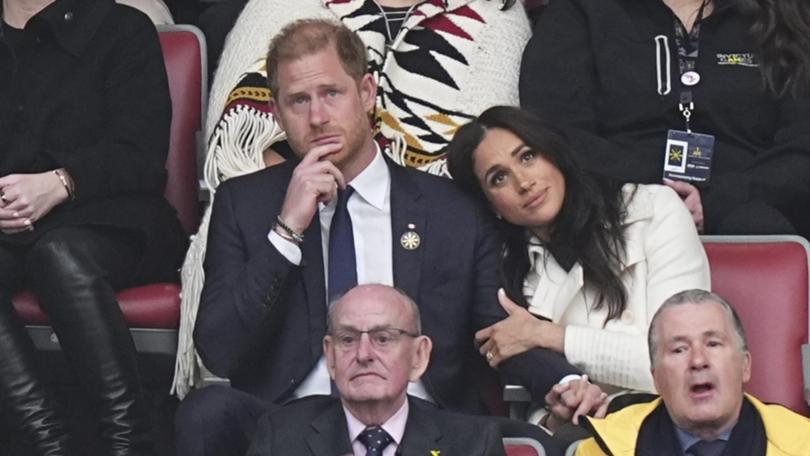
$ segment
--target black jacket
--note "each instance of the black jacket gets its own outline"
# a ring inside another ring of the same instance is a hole
[[[520,85],[521,104],[551,121],[563,123],[570,140],[587,168],[627,182],[661,182],[664,147],[668,129],[684,129],[684,121],[677,107],[680,86],[673,12],[660,0],[551,0],[524,52]],[[740,15],[733,0],[715,0],[716,10],[701,24],[699,57],[695,68],[703,77],[693,89],[696,111],[692,119],[694,131],[716,135],[711,182],[701,190],[707,233],[715,233],[726,217],[743,204],[757,202],[773,207],[787,217],[801,234],[810,232],[807,209],[810,205],[810,99],[778,98],[764,89],[759,70],[753,66],[718,64],[730,54],[756,54],[756,47],[748,33],[752,20]],[[658,89],[655,36],[666,35],[670,52],[671,93],[660,95]]]
[[[16,173],[37,173],[64,166],[75,182],[76,200],[58,206],[36,224],[36,231],[10,235],[0,234],[0,243],[30,243],[50,228],[72,225],[91,225],[122,228],[136,233],[157,256],[145,259],[143,267],[149,269],[168,262],[175,268],[185,242],[176,214],[163,197],[166,177],[165,162],[168,146],[171,109],[166,72],[157,33],[147,17],[134,9],[116,4],[111,0],[57,0],[29,20],[16,47],[9,42],[11,30],[0,25],[0,176]]]
[[[326,396],[312,396],[298,401],[266,415],[260,421],[253,444],[247,456],[295,455],[300,456],[332,456],[352,454],[352,450],[345,413],[338,399]],[[409,411],[404,434],[396,452],[398,456],[458,455],[475,456],[500,456],[506,454],[496,424],[483,418],[444,411],[423,400],[409,396]]]

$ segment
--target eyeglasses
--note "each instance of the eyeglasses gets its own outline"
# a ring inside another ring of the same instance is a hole
[[[419,334],[410,332],[399,328],[388,327],[363,331],[351,329],[341,329],[331,334],[336,345],[340,348],[345,350],[349,350],[357,348],[363,334],[368,334],[372,346],[377,349],[386,349],[397,344],[403,336],[414,338],[419,336]]]

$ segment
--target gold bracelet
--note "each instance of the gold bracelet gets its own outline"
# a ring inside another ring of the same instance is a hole
[[[66,191],[67,192],[69,201],[73,201],[75,199],[75,195],[67,181],[67,180],[62,171],[58,169],[55,169],[51,171],[58,177]]]

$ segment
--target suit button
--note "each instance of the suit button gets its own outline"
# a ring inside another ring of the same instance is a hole
[[[69,11],[64,14],[64,20],[65,22],[69,22],[73,20],[73,16],[74,17],[72,12]]]
[[[24,106],[23,104],[19,104],[16,106],[16,110],[18,113],[22,113],[24,110]]]

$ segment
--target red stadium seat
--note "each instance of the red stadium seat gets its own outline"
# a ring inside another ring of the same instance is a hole
[[[168,175],[165,196],[177,211],[181,222],[188,235],[195,232],[200,220],[199,187],[197,175],[197,137],[201,129],[205,98],[207,94],[205,39],[198,28],[188,25],[158,26],[160,40],[167,71],[172,102],[172,119],[169,149],[166,166]],[[180,316],[180,285],[176,283],[158,283],[122,290],[117,295],[120,307],[130,327],[137,351],[144,353],[175,354],[177,345],[177,332]],[[21,292],[11,300],[17,312],[24,322],[37,348],[45,350],[59,350],[58,340],[49,325],[47,317],[40,307],[35,297],[29,292]]]
[[[536,439],[520,437],[521,438],[503,438],[503,443],[507,456],[545,456],[546,453],[542,445]]]
[[[752,379],[745,389],[764,401],[779,403],[799,413],[810,416],[803,379],[802,346],[808,342],[808,306],[810,302],[808,256],[809,243],[803,238],[796,236],[704,236],[703,242],[710,261],[713,290],[730,302],[739,313],[747,333],[749,346],[753,361]]]

